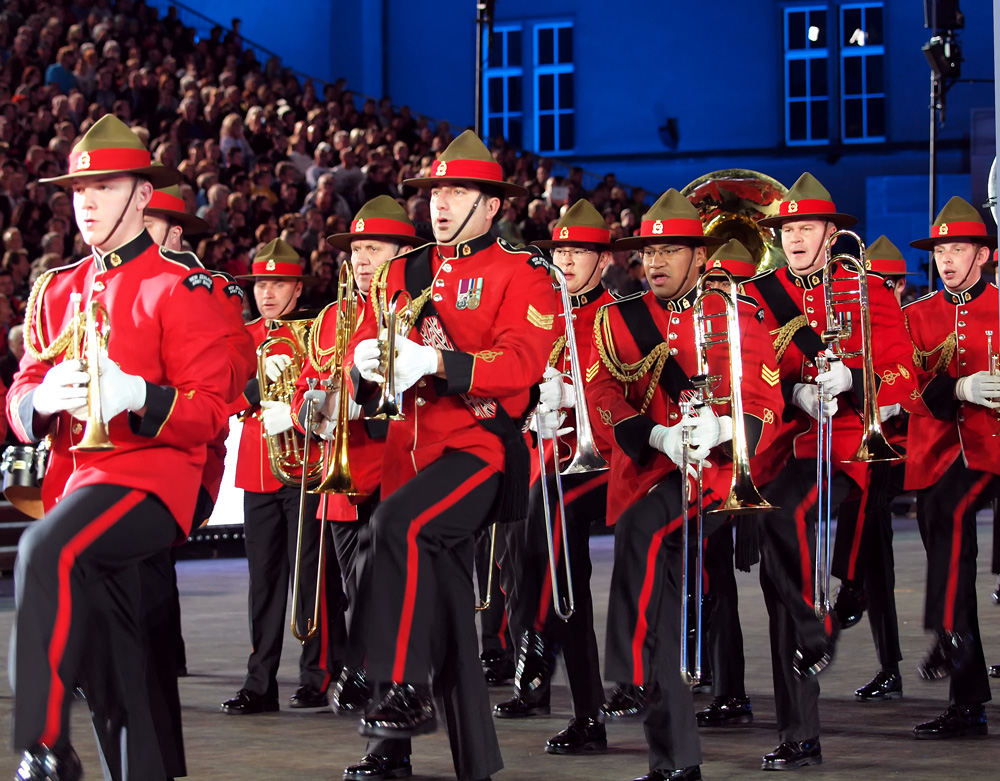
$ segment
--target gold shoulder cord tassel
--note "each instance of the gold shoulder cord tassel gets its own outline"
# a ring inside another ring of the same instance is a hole
[[[608,320],[606,307],[602,307],[597,314],[594,331],[595,341],[601,360],[615,379],[627,386],[639,380],[648,373],[652,372],[639,412],[640,416],[645,413],[653,397],[665,364],[670,355],[667,343],[662,341],[651,352],[636,363],[629,364],[621,362],[618,357]]]
[[[55,271],[48,271],[38,278],[32,288],[25,308],[24,341],[25,348],[36,360],[50,362],[69,347],[74,333],[74,322],[71,320],[55,339],[47,346],[41,330],[43,326],[42,307],[44,292],[54,276]],[[74,319],[82,319],[82,312],[78,312]],[[34,346],[37,338],[38,348]],[[34,338],[31,337],[34,329]]]
[[[780,362],[784,353],[790,345],[795,334],[799,329],[807,326],[808,322],[805,314],[801,314],[791,320],[782,327],[774,341],[773,347],[775,352],[777,361]]]
[[[928,365],[928,360],[931,356],[940,351],[938,359],[931,371],[935,374],[940,374],[946,371],[954,355],[957,344],[956,334],[953,331],[944,341],[935,347],[927,351],[923,351],[914,346],[913,361],[916,366],[927,369]]]
[[[557,338],[554,344],[548,360],[548,366],[554,368],[559,360],[564,351],[566,343],[566,337],[564,335]]]

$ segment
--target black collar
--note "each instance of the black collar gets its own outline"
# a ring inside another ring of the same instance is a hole
[[[438,256],[447,260],[466,257],[479,252],[493,245],[497,241],[490,233],[486,233],[479,236],[453,246],[449,245],[437,245]]]
[[[823,274],[822,269],[816,271],[806,276],[801,276],[792,271],[791,267],[786,267],[787,278],[797,287],[807,290],[811,290],[814,288],[823,284]]]
[[[570,296],[572,308],[580,308],[596,301],[604,294],[604,286],[600,282],[593,288],[580,294],[573,294]]]
[[[141,233],[127,243],[116,249],[101,256],[96,249],[92,250],[94,259],[99,272],[104,272],[122,265],[138,257],[155,244],[147,230],[143,229]]]
[[[989,283],[985,277],[981,277],[973,286],[961,292],[953,293],[947,290],[943,290],[944,295],[947,302],[957,306],[972,301],[986,291],[989,287]]]
[[[684,295],[678,298],[667,300],[660,299],[654,296],[655,301],[662,308],[671,312],[681,312],[691,308],[697,297],[697,284]]]

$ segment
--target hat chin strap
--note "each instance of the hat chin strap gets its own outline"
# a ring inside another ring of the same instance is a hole
[[[437,242],[440,244],[450,245],[462,232],[470,220],[485,195],[481,192],[470,209],[466,217],[458,228],[451,237],[446,240]]]
[[[138,177],[133,177],[133,184],[128,199],[115,223],[101,244],[105,244],[109,242],[112,237],[120,226],[135,194],[139,181]],[[97,245],[95,243],[94,248],[96,249]]]

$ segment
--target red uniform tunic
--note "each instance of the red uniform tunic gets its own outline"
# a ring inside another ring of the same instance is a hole
[[[600,286],[583,294],[570,296],[573,307],[572,316],[580,369],[585,374],[580,380],[585,387],[596,374],[596,366],[589,366],[588,362],[593,350],[593,326],[598,310],[603,306],[616,301],[611,293]],[[577,438],[576,421],[576,409],[568,409],[562,426],[574,428],[572,432],[559,437],[561,462],[567,462],[575,454]],[[563,346],[555,357],[550,359],[550,365],[567,375],[571,374],[571,365],[568,347]],[[612,449],[611,443],[604,438],[604,431],[593,427],[596,450],[609,462]],[[550,474],[553,467],[552,440],[545,440],[546,466]],[[531,484],[535,483],[539,477],[540,471],[537,457],[532,457]]]
[[[368,433],[369,427],[383,425],[376,421],[352,420],[348,425],[348,452],[352,478],[361,495],[354,497],[348,497],[341,494],[328,494],[325,501],[326,520],[343,521],[358,521],[357,506],[377,491],[381,480],[383,451],[385,446],[385,436],[373,438]],[[333,366],[317,367],[316,360],[326,355],[324,363],[332,363],[333,355],[331,351],[336,343],[337,309],[334,303],[323,310],[317,318],[311,339],[315,347],[310,352],[309,359],[296,383],[296,390],[292,405],[292,413],[301,431],[301,410],[309,379],[316,379],[318,388],[320,381],[331,378]],[[365,314],[365,298],[357,295],[358,327]],[[321,500],[320,513],[325,505]]]
[[[234,485],[238,488],[258,493],[274,493],[284,485],[273,473],[271,469],[261,415],[259,387],[256,380],[252,379],[247,385],[242,397],[230,406],[229,412],[247,412],[243,424]],[[277,321],[265,321],[262,317],[245,325],[258,349],[269,338],[283,337],[294,339],[288,326]],[[291,354],[286,344],[278,344],[270,354]],[[319,461],[318,448],[311,448],[310,462]],[[288,435],[298,437],[301,445],[301,436],[291,430]]]
[[[693,317],[694,288],[684,298],[662,302],[649,292],[614,302],[601,310],[595,325],[596,350],[589,363],[599,368],[587,390],[592,422],[606,439],[614,439],[615,451],[609,481],[609,525],[630,505],[678,468],[670,458],[649,445],[649,435],[655,424],[675,426],[682,416],[680,405],[660,383],[650,387],[657,375],[653,367],[628,385],[614,375],[619,371],[615,364],[638,365],[646,358],[629,327],[626,307],[644,307],[653,321],[667,351],[661,379],[678,369],[686,379],[698,374]],[[741,298],[739,313],[743,367],[742,398],[745,418],[760,421],[747,427],[750,454],[767,447],[773,436],[782,412],[782,403],[767,380],[776,364],[769,338],[763,329],[759,307]],[[720,346],[708,350],[710,373],[721,378],[713,393],[719,397],[730,394],[728,349]],[[705,471],[705,485],[726,496],[731,478],[731,463],[724,463],[713,453],[713,467]],[[716,295],[706,299],[706,313],[720,312],[723,306]],[[718,415],[730,414],[729,404],[713,407]]]
[[[998,292],[995,285],[982,279],[970,289],[958,294],[941,290],[923,297],[903,308],[906,321],[915,348],[913,357],[919,379],[918,414],[911,417],[906,485],[908,491],[927,487],[939,480],[960,454],[969,469],[1000,474],[995,435],[1000,431],[998,413],[980,405],[956,400],[954,393],[957,378],[990,369],[986,330],[993,331],[993,352],[1000,351],[1000,326],[998,322]]]
[[[815,459],[817,451],[817,422],[792,402],[794,384],[815,382],[815,354],[807,354],[792,335],[798,325],[819,335],[826,329],[826,311],[822,272],[799,276],[786,267],[770,272],[743,283],[742,289],[761,304],[764,314],[764,327],[771,334],[779,362],[778,372],[770,376],[769,381],[777,391],[778,379],[785,403],[781,426],[774,445],[756,478],[763,484],[774,478],[790,457]],[[910,395],[917,385],[911,359],[912,349],[898,303],[883,280],[874,276],[869,279],[870,316],[878,404],[884,406],[899,403],[908,408],[912,406]],[[862,438],[863,386],[861,357],[847,359],[846,366],[852,371],[853,385],[851,393],[839,394],[832,439],[834,463],[860,485],[864,484],[866,465],[859,463],[843,463],[853,457]],[[775,310],[773,297],[764,294],[775,282],[791,298],[799,323],[786,324]],[[852,302],[838,305],[838,310],[850,313],[854,328],[845,346],[848,351],[861,350],[861,307]],[[845,279],[852,275],[838,271],[834,278]],[[835,290],[841,291],[846,282],[835,284]]]
[[[146,379],[146,415],[120,414],[109,422],[109,436],[118,448],[101,452],[73,452],[68,449],[82,437],[83,425],[64,412],[52,417],[53,447],[41,495],[47,510],[69,492],[86,485],[105,484],[125,486],[154,494],[163,501],[185,534],[189,531],[206,458],[206,446],[226,420],[226,399],[234,396],[233,383],[240,371],[229,350],[219,351],[219,344],[229,340],[230,320],[214,294],[212,277],[203,269],[190,267],[191,254],[161,251],[144,230],[137,238],[102,258],[91,256],[71,266],[54,270],[35,305],[29,338],[38,351],[44,350],[72,319],[70,293],[81,293],[83,308],[95,299],[107,308],[110,322],[109,355],[126,372]],[[36,441],[47,432],[37,430],[31,395],[52,364],[26,352],[8,398],[7,413],[22,441]]]
[[[443,349],[445,378],[425,377],[404,394],[404,420],[389,424],[382,480],[382,500],[448,451],[461,451],[475,455],[496,471],[504,470],[504,450],[498,437],[479,424],[476,419],[495,417],[494,399],[515,420],[527,410],[531,387],[540,381],[555,342],[561,334],[560,305],[544,263],[528,250],[516,250],[487,234],[453,247],[436,247],[403,255],[382,266],[374,279],[364,315],[350,347],[347,359],[353,364],[353,350],[360,340],[377,337],[377,326],[373,306],[390,300],[396,291],[406,289],[407,267],[427,252],[432,280],[429,295],[437,315],[424,318],[420,335],[412,328],[408,338]]]

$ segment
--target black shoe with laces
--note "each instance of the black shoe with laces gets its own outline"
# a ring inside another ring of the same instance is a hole
[[[783,743],[772,752],[763,757],[761,769],[767,771],[777,771],[790,770],[805,766],[822,764],[822,755],[818,737],[804,741]]]
[[[403,738],[432,733],[437,729],[436,713],[429,687],[400,683],[393,683],[382,700],[362,721],[360,732],[363,736],[393,738]]]
[[[82,765],[76,753],[71,747],[57,752],[44,746],[37,746],[25,751],[14,777],[15,781],[77,781],[83,777]]]
[[[633,719],[643,716],[659,695],[658,688],[655,684],[651,686],[640,686],[632,684],[620,683],[601,707],[601,710],[606,720],[621,719]]]
[[[699,727],[719,727],[752,723],[753,719],[752,707],[749,697],[716,697],[710,705],[696,713],[697,722]]]
[[[925,723],[919,724],[913,729],[915,739],[945,739],[972,736],[985,736],[989,733],[985,708],[982,704],[972,704],[970,705],[951,705],[937,718]]]
[[[545,749],[546,753],[561,755],[589,753],[601,753],[607,751],[607,739],[605,725],[596,717],[578,717],[572,719],[566,728],[548,740]]]
[[[864,590],[848,582],[844,582],[839,588],[833,609],[839,620],[841,627],[846,629],[855,625],[860,621],[867,606],[867,598]]]
[[[700,766],[690,766],[684,768],[669,770],[653,770],[647,775],[634,779],[634,781],[700,781],[702,778]]]
[[[855,691],[855,699],[860,702],[881,701],[903,697],[901,677],[898,671],[890,671],[883,668],[879,670],[871,681]]]
[[[366,754],[357,764],[347,767],[344,772],[343,777],[345,781],[382,781],[386,779],[394,779],[410,777],[412,773],[409,755],[396,760],[376,754]]]
[[[515,676],[515,666],[510,654],[502,651],[484,651],[480,657],[487,685],[491,687],[503,686],[513,680]]]
[[[238,691],[236,696],[222,703],[220,707],[223,712],[232,715],[245,715],[266,712],[272,712],[280,710],[277,697],[268,697],[244,688]]]
[[[372,689],[367,679],[365,667],[350,668],[344,667],[333,689],[332,702],[332,710],[339,715],[354,715],[361,712],[366,708],[372,697]]]

